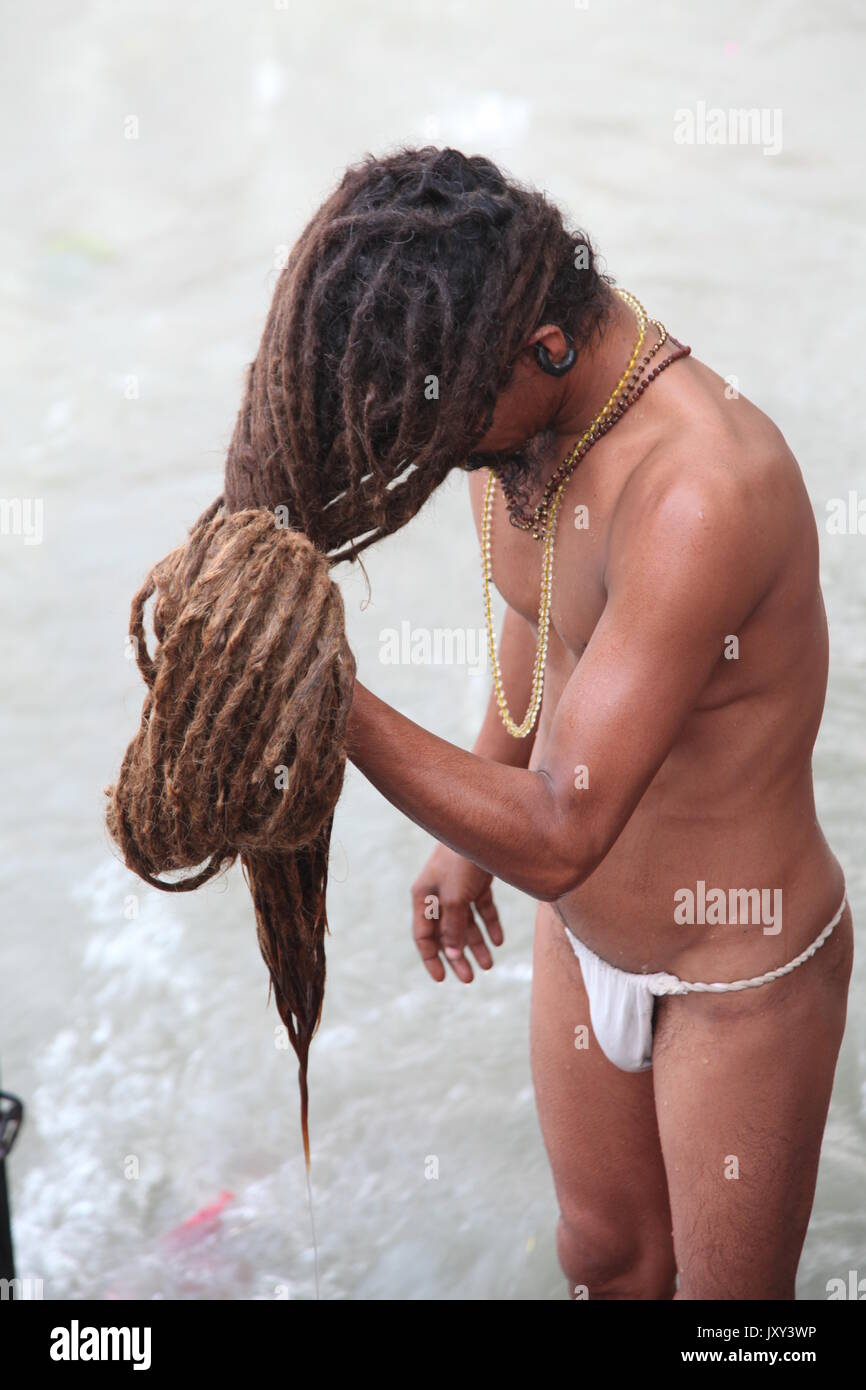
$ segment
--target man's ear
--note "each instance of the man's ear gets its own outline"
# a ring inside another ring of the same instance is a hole
[[[560,361],[565,355],[568,349],[568,344],[561,328],[557,324],[548,323],[538,327],[526,341],[525,349],[533,349],[539,343],[546,349],[551,359],[555,362]]]

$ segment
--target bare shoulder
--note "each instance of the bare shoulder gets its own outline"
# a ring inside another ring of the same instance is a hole
[[[697,362],[698,373],[669,400],[670,408],[662,417],[647,451],[626,481],[611,520],[609,554],[650,546],[690,552],[697,560],[711,559],[716,570],[745,565],[757,593],[769,587],[795,545],[802,548],[805,536],[815,539],[814,517],[799,467],[778,426],[746,398],[727,399],[721,379]]]

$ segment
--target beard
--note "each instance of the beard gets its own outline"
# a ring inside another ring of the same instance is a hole
[[[487,467],[494,472],[506,498],[510,519],[514,525],[519,521],[530,522],[533,510],[542,496],[545,466],[549,463],[556,437],[552,428],[538,432],[516,450],[482,452],[469,455],[464,467],[470,472]]]

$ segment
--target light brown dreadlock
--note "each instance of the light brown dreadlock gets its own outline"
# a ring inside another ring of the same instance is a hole
[[[507,180],[489,160],[426,147],[351,167],[300,237],[280,275],[228,453],[224,495],[197,522],[185,544],[154,566],[132,603],[130,631],[147,690],[138,733],[127,750],[116,786],[109,788],[108,826],[129,867],[151,885],[170,892],[194,889],[240,855],[254,901],[260,947],[273,984],[277,1006],[299,1059],[305,1153],[309,1164],[306,1073],[309,1045],[320,1018],[325,978],[326,882],[331,825],[345,767],[345,736],[355,664],[345,638],[343,603],[328,569],[409,522],[451,469],[464,464],[492,421],[495,402],[526,339],[539,322],[558,321],[582,347],[604,317],[608,295],[585,236],[565,231],[560,214],[542,195]],[[155,652],[146,649],[143,609],[154,594]],[[195,869],[175,882],[159,875]]]

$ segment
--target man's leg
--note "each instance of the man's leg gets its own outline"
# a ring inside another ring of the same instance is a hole
[[[815,956],[785,977],[757,989],[722,995],[695,994],[661,999],[657,1005],[653,1056],[657,1113],[673,1217],[674,1242],[680,1276],[679,1299],[793,1299],[796,1272],[812,1206],[820,1151],[838,1052],[843,1034],[852,955],[851,915],[848,909],[833,934]]]
[[[571,1291],[586,1288],[591,1299],[670,1299],[673,1294],[675,1269],[668,1198],[654,1104],[652,1072],[625,1073],[611,1064],[600,1050],[591,1029],[588,1004],[579,965],[561,923],[550,908],[542,904],[536,920],[532,998],[531,1037],[532,1066],[540,1124],[552,1168],[559,1205],[558,1254]],[[575,1046],[583,1041],[582,1028],[588,1029],[588,1047]]]

